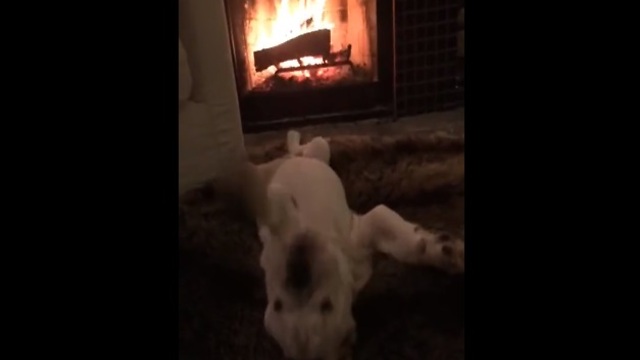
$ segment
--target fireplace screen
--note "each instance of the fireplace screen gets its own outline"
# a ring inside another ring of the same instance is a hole
[[[226,0],[232,35],[239,90],[240,94],[279,91],[300,90],[378,81],[376,0]]]

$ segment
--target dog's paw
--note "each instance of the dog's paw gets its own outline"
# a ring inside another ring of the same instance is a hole
[[[287,143],[286,141],[288,154],[291,156],[297,156],[301,155],[301,147],[300,143],[301,139],[301,134],[297,131],[293,130],[289,130],[287,134]]]
[[[302,150],[302,156],[316,159],[324,162],[329,165],[330,159],[330,147],[329,143],[325,138],[321,137],[315,137],[309,142],[301,146]]]
[[[414,231],[414,236],[419,237],[417,253],[421,263],[438,268],[450,274],[460,274],[464,273],[465,265],[465,244],[463,240],[448,233],[444,232],[436,232],[427,230],[415,224]]]

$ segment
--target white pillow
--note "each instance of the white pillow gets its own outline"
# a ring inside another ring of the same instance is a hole
[[[180,87],[179,94],[180,105],[179,114],[179,191],[182,193],[209,180],[219,180],[231,177],[239,170],[243,169],[247,163],[229,38],[224,1],[214,0],[179,0]]]

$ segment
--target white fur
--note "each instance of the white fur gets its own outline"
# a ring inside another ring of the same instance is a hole
[[[290,157],[281,162],[266,184],[266,216],[257,219],[260,236],[263,246],[260,262],[265,273],[266,287],[269,303],[265,312],[265,328],[276,340],[287,357],[295,359],[312,359],[339,360],[348,358],[355,336],[355,323],[351,311],[351,305],[357,294],[368,281],[372,273],[372,254],[381,251],[402,262],[433,266],[451,272],[464,272],[464,242],[459,239],[447,239],[407,221],[386,206],[380,205],[363,215],[356,214],[350,210],[341,181],[329,165],[330,149],[326,140],[318,137],[304,145],[300,145],[300,134],[291,130],[286,137]],[[301,233],[309,234],[315,249],[312,254],[314,285],[306,296],[300,297],[285,286],[287,254]],[[322,311],[322,305],[328,300],[332,305],[330,311]],[[449,256],[443,255],[445,246]]]

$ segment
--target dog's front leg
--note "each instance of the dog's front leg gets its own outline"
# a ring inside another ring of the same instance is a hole
[[[462,240],[445,233],[438,233],[427,230],[416,224],[407,221],[394,211],[383,205],[379,205],[360,217],[357,232],[358,240],[367,244],[375,250],[387,254],[401,262],[431,266],[452,273],[464,273],[464,244]]]

